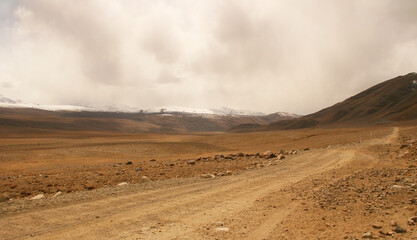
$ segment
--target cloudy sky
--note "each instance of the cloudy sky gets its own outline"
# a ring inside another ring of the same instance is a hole
[[[0,0],[0,95],[28,102],[48,104],[122,104],[147,108],[164,105],[176,105],[189,107],[212,108],[225,106],[267,112],[284,111],[306,114],[331,105],[382,81],[417,70],[417,0],[263,0],[259,1],[241,0],[166,0],[125,0],[121,1],[101,0]]]

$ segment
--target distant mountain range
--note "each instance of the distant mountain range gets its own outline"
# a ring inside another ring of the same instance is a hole
[[[274,130],[295,129],[317,127],[325,127],[332,126],[337,127],[362,126],[400,122],[417,120],[417,74],[413,72],[403,76],[401,76],[385,81],[370,88],[341,102],[312,114],[294,119],[281,120],[276,122],[265,125],[259,124],[243,124],[232,128],[231,131],[245,132],[248,131],[265,131]]]
[[[11,99],[0,95],[0,107],[7,108],[27,108],[51,111],[66,111],[83,112],[81,111],[90,112],[108,112],[131,113],[145,113],[153,114],[157,113],[166,114],[174,113],[193,114],[205,115],[209,114],[216,115],[232,115],[255,116],[265,116],[269,114],[247,110],[237,110],[226,107],[215,109],[194,108],[177,106],[163,106],[146,109],[124,105],[112,105],[100,106],[88,105],[84,106],[70,105],[45,105],[29,103],[22,103],[22,101]],[[278,112],[273,114],[278,114],[283,117],[291,117],[295,118],[301,116],[296,114],[283,112]]]
[[[363,126],[412,121],[415,125],[417,118],[417,73],[412,73],[387,80],[341,102],[312,114],[304,116],[281,112],[266,114],[258,112],[236,110],[228,108],[214,109],[201,109],[173,106],[163,106],[144,110],[139,108],[124,106],[108,106],[102,107],[62,105],[48,105],[28,104],[5,97],[0,96],[0,134],[31,133],[54,134],[62,131],[106,132],[128,133],[151,132],[167,133],[172,132],[214,132],[233,131],[237,132],[278,130],[323,127],[340,127]]]
[[[139,108],[118,105],[101,107],[93,106],[55,105],[48,105],[30,104],[4,97],[0,97],[0,134],[4,133],[23,132],[41,132],[78,131],[111,132],[133,133],[142,132],[218,132],[225,131],[234,126],[242,124],[268,124],[280,120],[296,118],[301,116],[295,114],[280,112],[270,114],[266,114],[259,112],[236,110],[228,108],[212,109],[201,109],[173,106],[163,106],[144,110]]]

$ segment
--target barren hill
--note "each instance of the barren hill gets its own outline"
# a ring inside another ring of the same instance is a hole
[[[240,125],[231,129],[233,131],[269,130],[290,129],[306,128],[320,126],[359,126],[379,124],[401,121],[407,121],[417,119],[417,73],[410,73],[406,75],[401,76],[385,81],[343,101],[320,111],[297,119],[278,121],[265,126],[254,124],[248,124]]]

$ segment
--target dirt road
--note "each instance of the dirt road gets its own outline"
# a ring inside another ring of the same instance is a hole
[[[107,189],[107,195],[93,196],[91,200],[66,204],[53,204],[49,207],[34,207],[24,212],[0,215],[0,239],[165,239],[279,239],[284,238],[289,226],[285,226],[285,219],[290,217],[298,209],[303,210],[305,203],[297,198],[304,191],[290,191],[295,184],[302,188],[305,181],[312,178],[325,180],[330,172],[343,168],[348,168],[352,171],[369,168],[377,162],[376,158],[361,151],[365,147],[378,144],[385,144],[395,141],[398,135],[398,128],[394,128],[392,134],[381,140],[322,149],[313,149],[285,159],[280,164],[247,171],[239,175],[208,179],[200,179],[194,182],[180,184],[176,186],[163,186],[155,188],[133,190],[126,194],[116,195],[111,188]],[[318,190],[320,184],[311,189],[309,185],[304,186],[310,190]],[[86,193],[94,195],[95,191]]]

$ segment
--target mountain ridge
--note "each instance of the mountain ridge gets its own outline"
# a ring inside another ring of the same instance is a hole
[[[279,130],[309,128],[323,126],[363,126],[413,120],[417,119],[417,74],[413,72],[406,75],[396,77],[377,84],[363,91],[340,102],[316,112],[296,119],[282,120],[266,125],[247,124],[233,127],[229,130],[238,132]]]
[[[104,112],[127,113],[148,113],[152,114],[159,113],[163,114],[166,113],[200,114],[207,115],[233,115],[256,116],[265,116],[273,114],[278,114],[284,117],[301,117],[298,114],[285,112],[276,112],[268,114],[249,110],[241,110],[229,108],[228,107],[204,109],[205,108],[194,108],[178,106],[161,106],[145,109],[124,105],[107,105],[103,106],[85,105],[54,105],[42,104],[24,103],[20,101],[5,97],[0,94],[0,107],[7,108],[28,108],[49,111],[66,111],[83,112],[81,111],[90,112]]]

